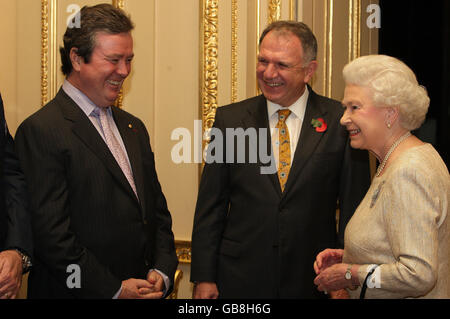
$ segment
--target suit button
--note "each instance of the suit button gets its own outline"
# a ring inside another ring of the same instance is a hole
[[[147,220],[143,220],[143,224],[146,225],[148,224]]]

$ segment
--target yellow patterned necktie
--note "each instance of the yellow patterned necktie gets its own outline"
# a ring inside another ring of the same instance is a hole
[[[287,109],[279,109],[278,112],[278,117],[279,119],[276,127],[278,130],[279,154],[278,177],[282,191],[284,192],[285,187],[288,177],[291,165],[291,158],[290,139],[289,132],[288,128],[286,124],[286,120],[292,112]]]

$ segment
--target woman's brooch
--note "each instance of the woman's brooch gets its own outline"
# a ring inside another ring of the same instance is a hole
[[[381,189],[385,182],[386,181],[382,181],[378,186],[374,193],[373,194],[371,199],[371,203],[370,208],[372,208],[375,204],[375,203],[379,196]]]

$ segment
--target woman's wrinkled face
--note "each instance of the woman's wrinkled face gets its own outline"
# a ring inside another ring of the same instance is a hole
[[[369,150],[377,155],[381,155],[385,144],[386,130],[386,126],[385,121],[388,108],[375,106],[372,98],[372,94],[369,88],[348,84],[345,89],[344,98],[342,102],[345,111],[340,121],[341,125],[345,126],[349,133],[351,146],[354,148]]]

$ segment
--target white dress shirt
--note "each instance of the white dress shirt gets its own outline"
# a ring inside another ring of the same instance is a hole
[[[309,91],[307,87],[305,87],[305,91],[301,97],[289,107],[283,107],[268,100],[267,100],[269,124],[271,132],[272,147],[277,169],[279,162],[278,145],[279,141],[277,133],[276,126],[278,122],[278,109],[288,109],[292,112],[286,120],[286,124],[288,128],[289,132],[290,139],[291,159],[291,163],[292,163],[300,135],[301,130],[306,110],[307,103],[309,95]]]
[[[69,81],[65,80],[63,84],[62,88],[67,95],[75,101],[75,102],[88,117],[103,139],[106,142],[103,130],[100,122],[99,113],[95,110],[100,108],[94,104],[87,96],[71,84]],[[128,155],[124,144],[115,122],[112,115],[112,111],[109,106],[107,109],[107,118],[111,129],[116,139],[119,143],[126,156],[129,165],[131,170],[132,170]]]

